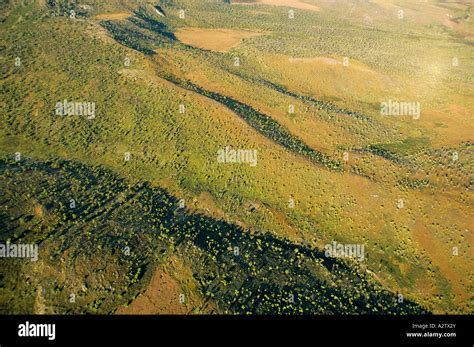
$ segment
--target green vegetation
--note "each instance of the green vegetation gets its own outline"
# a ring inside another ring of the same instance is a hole
[[[1,189],[0,241],[39,243],[41,258],[36,263],[18,259],[0,259],[0,312],[112,313],[137,299],[147,288],[155,271],[174,257],[185,264],[175,269],[179,290],[204,300],[191,312],[250,313],[465,313],[474,311],[469,295],[473,280],[466,277],[473,265],[471,227],[473,154],[471,114],[474,109],[472,86],[472,20],[472,7],[435,1],[426,9],[421,3],[407,6],[405,22],[397,20],[392,1],[385,7],[373,2],[359,3],[350,17],[350,3],[331,8],[328,2],[319,4],[321,12],[297,10],[295,20],[289,20],[287,7],[254,4],[245,6],[220,0],[204,1],[173,0],[152,2],[85,0],[22,4],[1,3],[0,10],[0,103],[3,112],[0,121]],[[179,42],[176,32],[183,28],[203,29],[246,31],[252,33],[227,50],[207,50]],[[366,263],[324,257],[323,248],[333,241],[366,246]],[[380,103],[390,100],[421,102],[421,118],[380,116]],[[258,151],[258,165],[222,164],[216,160],[218,150],[228,147]],[[95,102],[96,118],[55,115],[55,104],[64,100]],[[344,57],[350,58],[349,67],[342,64]],[[70,294],[76,294],[76,303],[70,303]],[[452,13],[454,20],[446,20],[446,12]],[[372,22],[364,21],[364,14],[370,14]],[[186,209],[176,207],[183,198]],[[405,296],[403,304],[394,293]],[[11,160],[20,153],[20,162]]]
[[[208,91],[188,81],[182,81],[171,75],[166,73],[160,75],[164,78],[176,84],[181,87],[195,92],[221,103],[239,115],[250,125],[265,136],[273,140],[293,152],[306,156],[311,160],[330,169],[339,170],[343,167],[341,164],[332,160],[325,155],[312,149],[299,139],[292,135],[279,124],[270,117],[257,111],[251,107],[232,98]]]
[[[329,314],[374,313],[409,314],[426,312],[410,301],[399,304],[397,296],[384,290],[371,279],[360,265],[326,257],[322,252],[279,239],[269,234],[251,235],[240,227],[201,215],[189,214],[179,207],[178,201],[161,189],[152,187],[148,182],[132,184],[99,167],[89,168],[71,161],[19,162],[9,160],[0,162],[0,172],[4,179],[0,188],[4,192],[0,222],[3,231],[0,237],[13,243],[34,243],[40,246],[42,268],[50,271],[33,274],[36,264],[0,259],[2,286],[0,293],[2,313],[21,313],[28,307],[34,308],[36,295],[34,286],[24,286],[21,307],[15,299],[17,291],[17,272],[25,273],[31,281],[43,288],[42,300],[57,313],[111,312],[135,295],[144,284],[140,280],[150,266],[160,261],[160,255],[169,252],[171,242],[175,254],[190,263],[203,296],[207,299],[215,300],[222,313],[268,313],[289,314],[312,313]],[[57,276],[63,271],[81,273],[84,278],[76,277],[72,283]],[[70,303],[66,298],[78,288],[87,288],[78,293],[76,302]],[[104,273],[104,266],[110,257],[117,266]],[[67,263],[63,265],[61,260],[64,254],[69,254]],[[74,208],[69,203],[71,195],[76,198]],[[49,277],[51,273],[55,274],[53,282]],[[114,299],[120,293],[120,302]]]

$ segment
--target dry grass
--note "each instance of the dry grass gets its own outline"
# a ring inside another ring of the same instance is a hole
[[[457,236],[451,241],[446,240],[446,235],[456,235],[459,230],[467,229],[471,220],[462,217],[462,213],[466,213],[466,206],[429,192],[403,192],[394,187],[394,179],[403,171],[384,160],[376,157],[367,158],[379,179],[374,181],[346,173],[342,175],[320,170],[299,157],[294,157],[271,146],[259,136],[252,139],[253,147],[262,149],[258,167],[253,178],[265,195],[276,197],[282,201],[281,206],[270,205],[268,218],[278,234],[297,240],[300,236],[294,232],[293,218],[278,214],[286,212],[285,205],[290,193],[297,199],[297,211],[302,210],[319,220],[326,220],[334,214],[339,216],[338,223],[332,225],[331,237],[343,237],[349,233],[355,240],[366,237],[384,245],[402,240],[405,254],[426,255],[440,271],[441,275],[449,279],[456,304],[466,308],[465,299],[466,285],[464,279],[449,271],[448,265],[460,269],[459,273],[465,273],[471,261],[466,261],[465,256],[452,257],[450,247],[461,242]],[[375,94],[377,100],[383,100],[383,89],[391,85],[397,85],[401,82],[371,68],[362,63],[351,59],[349,66],[342,66],[342,57],[291,58],[281,55],[268,55],[261,58],[282,74],[282,78],[293,91],[309,85],[314,94],[345,96],[349,93],[360,99]],[[251,97],[255,95],[250,85],[230,78],[225,85],[211,76],[220,76],[209,66],[192,61],[185,77],[206,88],[243,101],[272,116],[312,146],[319,149],[327,144],[325,134],[335,132],[315,124],[315,117],[310,117],[292,122],[287,115],[263,104]],[[438,312],[432,293],[440,293],[442,289],[435,277],[427,278],[422,285],[430,291],[411,293]],[[243,140],[248,136],[246,126],[238,125],[238,119],[232,118],[232,114],[225,112],[225,120],[219,128],[229,134],[240,128],[237,138]],[[409,296],[409,291],[397,282],[397,278],[380,270],[375,273],[386,287]],[[393,257],[389,259],[402,274],[415,271],[410,259],[403,263]],[[384,256],[386,245],[378,249],[371,246],[371,256],[376,259]],[[266,199],[251,198],[244,192],[240,192],[246,200],[264,206]],[[317,234],[305,233],[303,237],[309,243],[317,240]],[[402,197],[408,206],[403,209],[398,209],[395,202]],[[431,243],[426,243],[425,231],[419,225],[425,225],[432,239]],[[291,190],[285,189],[285,178],[292,177]],[[422,117],[420,126],[424,126],[431,117]],[[463,122],[460,118],[443,131]],[[177,55],[175,61],[187,61],[183,56]],[[329,211],[324,208],[329,205],[335,206],[335,211]],[[463,107],[455,110],[460,114],[467,112]],[[321,224],[321,230],[327,229],[329,225]],[[292,162],[292,167],[286,167],[285,162]],[[266,95],[264,90],[260,90],[258,95]],[[295,182],[307,182],[304,186]],[[436,227],[437,222],[444,227]],[[167,55],[173,56],[168,50]],[[351,161],[355,159],[351,154]]]
[[[258,0],[255,2],[250,3],[244,2],[238,2],[235,4],[244,5],[248,5],[263,4],[267,5],[278,6],[289,7],[295,9],[300,9],[314,11],[320,11],[319,7],[314,5],[310,4],[297,0]]]
[[[234,47],[240,44],[242,39],[253,37],[263,34],[262,33],[238,30],[224,29],[215,29],[193,28],[185,28],[177,31],[176,35],[179,40],[189,45],[208,50],[221,52],[225,52]]]
[[[265,61],[270,66],[282,74],[281,83],[290,89],[295,90],[318,97],[325,96],[336,97],[343,100],[348,99],[348,95],[352,94],[355,98],[360,100],[365,98],[368,101],[373,100],[373,95],[378,95],[388,86],[393,85],[393,81],[388,77],[371,69],[367,66],[350,58],[348,67],[343,65],[343,57],[317,57],[309,58],[287,57],[279,55],[269,55],[264,57]]]
[[[146,291],[140,295],[127,307],[120,308],[117,312],[117,314],[158,314],[162,313],[175,314],[184,314],[188,311],[185,306],[179,302],[180,288],[179,283],[168,274],[161,269],[159,269],[154,275]]]
[[[100,14],[95,16],[94,19],[101,20],[123,20],[127,18],[132,15],[131,13],[127,12],[118,12],[116,13],[108,13]]]

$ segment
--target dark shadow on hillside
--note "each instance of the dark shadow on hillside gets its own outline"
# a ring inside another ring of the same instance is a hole
[[[37,205],[43,207],[48,220],[56,220],[53,230],[17,233],[22,225],[8,213],[0,214],[1,242],[15,238],[15,242],[32,242],[42,244],[44,249],[59,244],[51,259],[88,259],[96,254],[98,245],[109,254],[116,254],[118,258],[111,258],[106,261],[120,264],[125,260],[127,284],[133,288],[139,283],[156,256],[173,248],[173,253],[189,264],[206,300],[214,300],[222,312],[267,314],[271,313],[286,314],[424,314],[428,312],[410,300],[398,301],[398,296],[384,289],[373,279],[367,275],[363,267],[337,258],[328,258],[319,250],[296,244],[268,233],[254,234],[236,225],[199,214],[191,214],[179,207],[179,201],[163,189],[151,186],[148,182],[130,183],[100,166],[89,167],[77,162],[53,159],[45,162],[23,161],[19,163],[7,160],[0,161],[0,174],[6,178],[0,185],[1,190],[14,198],[16,204],[34,197]],[[119,254],[125,245],[132,247],[135,255],[131,263]],[[14,275],[18,272],[9,267],[2,275],[8,277],[7,283],[16,283]],[[72,193],[78,203],[78,208],[70,209],[65,205]],[[102,309],[108,311],[118,304],[112,297]],[[100,296],[114,295],[107,292],[99,292]],[[16,290],[16,285],[5,290]],[[60,266],[60,261],[51,264]]]

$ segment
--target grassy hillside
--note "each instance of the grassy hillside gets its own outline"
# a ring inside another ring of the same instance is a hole
[[[231,313],[424,313],[422,309],[412,302],[399,303],[396,295],[385,291],[359,268],[341,261],[325,258],[322,252],[296,245],[268,234],[252,235],[240,227],[197,214],[188,214],[181,209],[177,199],[145,182],[132,184],[99,167],[90,168],[69,161],[23,162],[6,161],[1,164],[3,197],[2,206],[2,237],[13,243],[20,239],[25,243],[39,244],[41,261],[25,264],[19,261],[4,264],[2,268],[2,312],[71,313],[111,313],[120,305],[128,304],[143,284],[145,275],[151,276],[148,270],[172,255],[184,260],[192,268],[192,277],[197,283],[198,293],[182,292],[188,295],[198,295],[215,301],[220,312]],[[201,301],[201,306],[193,307],[193,312],[202,312],[207,306]],[[69,196],[75,196],[78,206],[71,208]],[[17,271],[23,273],[26,281],[18,283]],[[16,300],[17,292],[22,292],[22,301]],[[76,295],[71,303],[70,294]],[[297,299],[291,303],[290,295]]]
[[[156,269],[168,269],[181,291],[191,298],[184,312],[289,313],[420,313],[424,310],[440,313],[472,313],[472,136],[472,25],[463,19],[473,11],[468,5],[454,8],[433,1],[426,7],[406,3],[403,23],[397,17],[398,6],[388,2],[360,5],[352,10],[312,1],[320,10],[296,8],[295,19],[288,19],[288,6],[230,4],[219,1],[176,1],[144,2],[140,7],[132,1],[47,2],[40,5],[3,4],[1,22],[2,40],[0,150],[2,157],[2,241],[40,243],[42,257],[39,263],[25,264],[23,260],[0,259],[2,267],[40,278],[28,289],[4,270],[0,290],[2,312],[112,312],[146,291]],[[201,30],[213,29],[260,34],[243,36],[242,42],[214,50],[202,48]],[[363,264],[324,257],[324,246],[333,242],[364,245],[368,256]],[[422,105],[421,118],[381,116],[379,103],[390,100],[417,101]],[[258,150],[258,165],[218,163],[217,152],[224,147]],[[55,104],[64,100],[95,102],[96,118],[55,115]],[[125,243],[140,251],[141,257],[128,259],[119,254]],[[193,45],[192,35],[181,43],[179,31],[188,28],[200,41]],[[77,213],[61,207],[71,198],[81,203]],[[446,24],[440,13],[447,10],[458,22],[453,28]],[[69,292],[82,292],[77,305],[67,304]],[[24,303],[11,300],[20,290],[25,292]],[[291,304],[285,301],[292,292],[300,299]],[[232,248],[239,247],[240,259],[233,257]],[[186,211],[175,211],[182,198]],[[93,282],[102,284],[84,292]],[[20,162],[13,162],[17,152],[21,154]],[[84,268],[89,258],[94,267]],[[460,64],[451,65],[454,56]]]

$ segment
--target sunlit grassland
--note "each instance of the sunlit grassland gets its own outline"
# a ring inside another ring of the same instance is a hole
[[[66,18],[45,18],[34,24],[24,21],[9,27],[8,35],[1,36],[5,47],[2,68],[2,154],[11,156],[18,151],[27,157],[44,158],[56,156],[95,165],[102,164],[132,180],[148,180],[185,199],[188,208],[218,214],[257,232],[268,231],[314,247],[321,247],[335,238],[341,242],[366,244],[369,255],[367,266],[387,288],[419,301],[438,312],[469,310],[465,294],[469,283],[462,277],[473,263],[467,247],[462,245],[459,258],[450,256],[452,244],[469,245],[469,233],[459,232],[469,228],[472,221],[466,216],[473,197],[464,187],[468,182],[469,147],[460,147],[460,162],[439,169],[441,174],[460,172],[454,199],[443,191],[451,182],[433,177],[432,159],[443,162],[451,149],[430,152],[429,141],[407,139],[431,137],[436,142],[436,133],[422,128],[412,136],[413,122],[380,118],[371,100],[411,97],[417,88],[414,70],[424,82],[423,61],[414,60],[428,47],[408,38],[398,44],[380,33],[356,28],[363,42],[355,41],[346,32],[352,27],[347,23],[336,27],[336,18],[326,22],[322,15],[301,13],[301,20],[292,25],[277,19],[286,14],[285,9],[271,9],[268,16],[247,16],[251,9],[228,7],[216,2],[208,4],[205,11],[198,5],[190,7],[184,22],[175,17],[181,4],[175,4],[168,19],[171,26],[205,26],[269,31],[269,35],[252,38],[227,53],[218,54],[182,47],[156,48],[156,55],[149,58],[102,37],[107,35],[96,22],[70,20]],[[185,90],[160,78],[160,70],[169,71],[202,87],[237,99],[270,116],[311,147],[340,160],[345,149],[360,157],[356,164],[348,162],[344,174],[327,170],[269,140],[224,106],[197,93]],[[323,110],[246,79],[246,75],[264,78],[303,95],[310,95],[366,114],[373,119],[375,125]],[[287,58],[332,56],[338,59],[346,55],[353,57],[362,65],[374,70],[377,78],[364,80],[365,72],[337,73],[331,66],[294,67]],[[91,100],[98,104],[95,120],[54,116],[54,103],[66,99]],[[226,146],[258,149],[258,167],[219,164],[216,159],[217,150]],[[421,154],[413,164],[401,165],[368,153],[354,151],[373,143],[381,144],[403,157]],[[411,177],[418,165],[431,174],[427,178],[437,184],[418,191],[400,186],[397,182],[404,177]],[[436,46],[424,56],[427,61],[430,54],[449,65],[451,56]],[[333,86],[344,86],[344,78],[366,84],[347,101],[347,93],[352,93],[355,84],[342,89]],[[398,90],[394,95],[383,87],[391,75]],[[369,55],[375,45],[382,54],[393,56],[391,60]],[[462,71],[451,77],[458,83],[469,83]],[[23,67],[15,67],[12,63],[17,55],[23,56]],[[455,100],[468,109],[473,105],[465,97]],[[405,199],[407,209],[397,209],[397,200]],[[235,56],[241,57],[241,67],[231,66]],[[359,175],[348,172],[354,164],[362,170]],[[315,18],[320,21],[320,29],[309,29]],[[296,208],[288,208],[289,196],[295,197]],[[425,95],[420,99],[437,105],[438,101]],[[196,201],[203,194],[208,194],[210,202]],[[288,104],[295,105],[295,115],[288,114]],[[131,152],[131,161],[124,162],[124,152]],[[466,61],[467,51],[461,50],[460,61]],[[131,67],[124,66],[125,57],[131,57]],[[178,113],[179,104],[185,104],[185,114]],[[412,77],[410,93],[403,88]],[[407,50],[417,53],[405,58]],[[34,44],[40,40],[47,49]],[[464,73],[470,65],[460,65]],[[401,56],[406,64],[396,63]],[[412,67],[404,72],[400,66]],[[309,39],[308,30],[315,30]],[[396,32],[388,33],[395,39]]]

